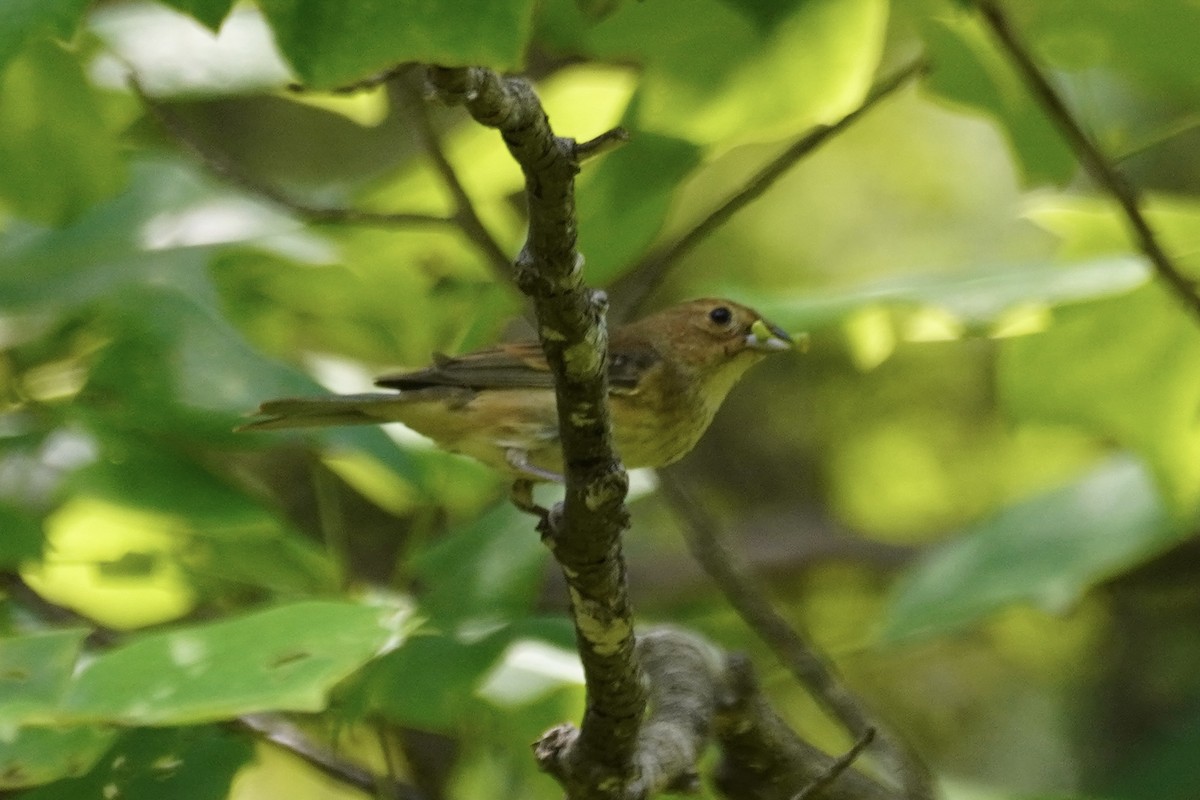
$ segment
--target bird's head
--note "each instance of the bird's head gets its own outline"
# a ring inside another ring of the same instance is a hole
[[[747,306],[725,299],[706,298],[691,301],[670,307],[623,328],[612,343],[616,348],[623,344],[635,347],[649,345],[684,385],[700,390],[709,400],[719,404],[746,370],[770,353],[792,349],[793,341],[788,334]]]

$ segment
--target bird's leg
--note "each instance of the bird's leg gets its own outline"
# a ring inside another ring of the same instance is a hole
[[[562,476],[529,463],[527,451],[516,448],[508,448],[505,453],[506,461],[513,469],[530,477],[515,479],[510,490],[510,501],[520,510],[538,517],[539,521],[537,527],[544,540],[548,538],[552,527],[550,518],[552,513],[546,508],[535,503],[533,497],[533,487],[536,480],[562,482]]]
[[[508,448],[505,452],[506,462],[515,470],[535,480],[563,483],[564,479],[562,475],[539,467],[529,462],[527,451],[519,448]]]

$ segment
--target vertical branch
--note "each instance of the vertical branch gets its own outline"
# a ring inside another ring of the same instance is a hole
[[[538,746],[541,765],[561,780],[572,797],[615,797],[635,780],[633,758],[646,702],[634,649],[632,614],[619,538],[628,525],[626,474],[613,449],[607,402],[607,336],[604,320],[608,300],[582,283],[582,258],[577,251],[574,183],[579,157],[574,140],[556,137],[533,89],[521,78],[502,78],[487,68],[428,68],[428,78],[438,97],[447,103],[462,104],[478,123],[498,129],[525,176],[529,221],[528,237],[515,263],[517,285],[533,300],[543,349],[554,375],[566,482],[565,503],[548,516],[544,531],[568,583],[576,634],[587,685],[587,705],[580,730],[557,728]]]
[[[1116,200],[1125,217],[1137,246],[1147,257],[1158,276],[1176,295],[1192,315],[1200,322],[1200,295],[1195,282],[1182,273],[1165,251],[1142,211],[1138,190],[1122,175],[1083,129],[1012,26],[999,5],[993,0],[978,0],[979,11],[995,39],[1019,73],[1033,97],[1056,126],[1087,173]]]

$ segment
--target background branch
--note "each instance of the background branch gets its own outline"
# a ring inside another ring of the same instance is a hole
[[[532,86],[522,79],[501,77],[487,68],[428,68],[429,83],[443,102],[463,105],[479,123],[498,129],[525,176],[529,219],[528,237],[515,263],[517,285],[533,299],[541,342],[554,375],[566,482],[566,501],[546,518],[543,530],[569,585],[573,621],[587,685],[587,706],[578,736],[559,727],[541,742],[543,766],[562,779],[572,797],[621,797],[636,778],[634,760],[646,699],[634,650],[633,622],[619,537],[629,524],[624,502],[628,478],[613,449],[607,402],[607,335],[604,321],[607,299],[582,285],[582,260],[576,249],[574,178],[579,169],[575,141],[555,136]]]
[[[904,787],[904,796],[913,800],[933,798],[933,789],[927,768],[906,744],[879,724],[858,698],[850,692],[833,669],[790,623],[778,613],[733,552],[720,541],[721,535],[712,519],[669,471],[661,473],[661,488],[682,523],[689,550],[718,586],[735,610],[755,633],[768,645],[799,682],[811,691],[823,708],[843,725],[855,739],[863,739],[872,730],[879,755]]]
[[[512,284],[511,260],[488,230],[475,210],[474,205],[465,188],[447,157],[429,115],[423,93],[408,80],[404,80],[402,84],[416,135],[427,154],[442,182],[451,195],[455,207],[452,217],[464,234],[479,250],[489,265],[495,277],[503,283]]]
[[[735,214],[757,199],[802,159],[834,136],[847,128],[881,102],[927,70],[927,63],[922,59],[913,62],[872,87],[860,106],[832,124],[818,126],[803,135],[750,178],[747,184],[729,196],[677,240],[652,252],[612,287],[614,313],[619,320],[635,317],[646,301],[662,284],[669,273],[683,257],[724,224]]]
[[[1141,209],[1138,189],[1115,166],[1085,132],[1021,39],[998,4],[992,0],[979,0],[977,4],[982,17],[993,36],[1014,66],[1038,104],[1057,127],[1087,173],[1116,200],[1126,219],[1137,246],[1147,257],[1156,273],[1200,323],[1200,295],[1195,282],[1182,273],[1165,251]]]

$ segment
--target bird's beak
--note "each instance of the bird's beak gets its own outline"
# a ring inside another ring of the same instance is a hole
[[[791,349],[793,345],[793,340],[791,336],[778,327],[759,318],[752,324],[750,333],[746,337],[746,344],[749,348],[766,352],[776,352]]]

